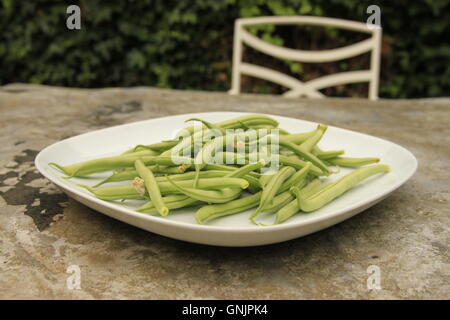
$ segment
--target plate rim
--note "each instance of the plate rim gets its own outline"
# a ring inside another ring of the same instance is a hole
[[[35,158],[34,165],[44,177],[65,191],[66,189],[80,197],[87,198],[98,205],[106,207],[111,210],[120,211],[121,214],[130,215],[138,219],[144,219],[151,223],[161,224],[171,227],[177,227],[188,228],[194,231],[209,231],[229,233],[229,232],[238,233],[264,233],[274,231],[289,230],[299,228],[333,219],[348,212],[354,211],[370,202],[377,202],[382,200],[409,180],[416,173],[418,166],[418,162],[413,153],[404,147],[391,141],[367,134],[331,125],[329,127],[349,132],[353,134],[364,136],[384,142],[386,142],[399,148],[409,156],[413,162],[413,167],[409,173],[405,175],[395,183],[377,193],[375,197],[369,200],[365,199],[361,199],[341,209],[333,211],[326,215],[318,216],[311,216],[308,220],[304,220],[288,223],[268,225],[263,227],[255,226],[240,227],[220,226],[204,224],[196,224],[166,219],[162,217],[149,214],[141,213],[122,207],[110,202],[99,199],[90,194],[84,192],[75,186],[69,186],[62,183],[61,178],[57,179],[47,174],[46,169],[41,166],[40,163],[45,154],[59,145],[78,138],[93,135],[97,133],[135,125],[139,123],[158,121],[169,118],[184,116],[189,117],[213,114],[233,114],[237,116],[255,114],[265,115],[277,119],[282,118],[292,120],[298,120],[313,124],[319,124],[316,122],[296,118],[264,113],[225,111],[191,113],[171,115],[132,122],[99,129],[87,132],[58,141],[42,149]]]

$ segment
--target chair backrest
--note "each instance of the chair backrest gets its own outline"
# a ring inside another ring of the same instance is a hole
[[[241,75],[247,75],[273,82],[291,89],[283,94],[288,97],[298,97],[303,96],[317,98],[326,97],[317,90],[343,84],[365,82],[369,82],[369,98],[375,101],[378,97],[381,37],[382,32],[380,27],[369,28],[366,23],[331,18],[307,16],[275,16],[271,17],[261,17],[238,19],[235,22],[233,54],[232,87],[229,94],[240,94],[240,87]],[[335,49],[315,51],[291,49],[271,44],[256,37],[243,28],[247,26],[264,24],[281,25],[311,25],[328,26],[371,34],[370,38],[348,46]],[[270,56],[295,61],[308,63],[331,62],[353,57],[371,51],[370,70],[363,70],[343,72],[314,79],[307,82],[302,82],[292,77],[271,69],[253,64],[242,62],[242,55],[243,43]]]

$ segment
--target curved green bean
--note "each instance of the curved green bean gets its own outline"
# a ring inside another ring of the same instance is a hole
[[[295,214],[300,210],[297,199],[295,198],[290,201],[284,206],[280,208],[276,213],[275,224],[281,223],[285,221]],[[292,189],[298,188],[302,196],[307,197],[317,191],[321,186],[321,182],[319,179],[315,179],[306,186],[307,187],[302,188],[299,184]],[[286,192],[292,193],[290,190]]]
[[[210,203],[224,203],[232,200],[238,197],[241,192],[240,188],[225,188],[221,190],[204,190],[195,188],[183,187],[179,185],[181,184],[173,182],[167,175],[167,180],[180,192],[192,198],[202,201]],[[248,186],[248,182],[244,180],[247,184],[240,187],[244,189]]]
[[[226,130],[220,126],[207,121],[199,118],[191,118],[184,121],[187,122],[192,121],[196,121],[200,122],[209,129],[212,130],[216,130],[222,134],[223,135],[227,134],[226,133]]]
[[[101,187],[103,188],[94,189],[88,186],[82,184],[78,184],[78,186],[83,188],[91,192],[96,198],[107,201],[121,200],[144,199],[149,198],[145,194],[137,190],[137,188],[131,185],[121,186]]]
[[[329,173],[329,170],[327,166],[318,158],[317,157],[307,150],[301,145],[297,145],[285,139],[285,136],[280,136],[279,138],[280,146],[284,147],[290,150],[296,154],[297,155],[311,162],[325,173]]]
[[[316,130],[313,130],[309,132],[299,133],[295,133],[287,135],[284,136],[284,139],[295,144],[300,144],[302,143],[315,134]]]
[[[272,201],[274,196],[275,196],[285,180],[287,180],[291,175],[295,173],[295,170],[291,167],[283,167],[273,176],[263,189],[261,198],[259,206],[251,216],[249,220],[253,220],[264,207],[268,205]]]
[[[248,188],[249,184],[247,180],[243,178],[229,177],[222,177],[218,178],[205,178],[198,181],[197,189],[216,190],[220,190],[226,188],[237,188],[244,189]],[[161,181],[157,183],[162,193],[175,193],[179,192],[179,189],[174,187],[172,183],[171,184],[167,175],[166,177],[166,181]],[[186,188],[194,188],[194,180],[178,180],[176,183],[179,187]]]
[[[334,182],[327,185],[318,192],[306,198],[301,195],[297,189],[293,189],[297,198],[299,208],[305,212],[310,212],[319,209],[325,205],[350,189],[355,185],[373,175],[380,173],[389,172],[389,166],[381,164],[359,168],[353,171]]]
[[[272,203],[265,207],[261,209],[261,212],[272,213],[272,212],[276,212],[283,207],[289,202],[293,200],[295,198],[294,197],[289,189],[290,188],[286,188],[287,191],[281,191],[281,187],[278,193],[273,199]],[[303,179],[294,185],[298,187],[299,188],[301,188],[307,183],[305,179]]]
[[[139,175],[136,170],[124,170],[122,171],[116,172],[104,179],[100,181],[100,182],[93,186],[94,189],[106,183],[113,182],[119,182],[123,181],[132,180]],[[158,165],[154,165],[147,167],[154,173],[175,174],[173,175],[183,174],[190,165],[182,165],[175,167],[168,167],[162,168]],[[159,177],[156,177],[158,181]]]
[[[286,180],[280,188],[279,192],[283,192],[289,190],[291,186],[297,185],[299,183],[306,178],[307,174],[310,172],[312,165],[309,161],[305,167],[299,170]]]
[[[165,151],[173,147],[179,143],[179,141],[177,140],[166,140],[161,142],[148,145],[144,145],[140,144],[141,145],[136,145],[135,147],[128,150],[121,154],[123,155],[133,153],[138,151],[147,150],[152,150],[157,152],[158,153]],[[154,154],[157,155],[159,154]]]
[[[317,151],[315,150],[314,154],[320,159],[324,161],[330,159],[335,158],[345,153],[345,151],[343,150],[339,150],[321,151]]]
[[[256,206],[259,202],[263,191],[261,191],[249,196],[248,196],[221,204],[212,204],[201,207],[200,209],[196,211],[195,216],[197,223],[201,224],[209,220],[236,213],[241,212]]]
[[[217,123],[216,125],[222,128],[227,129],[232,129],[243,128],[242,124],[248,127],[250,126],[269,125],[276,127],[278,126],[278,121],[268,116],[261,115],[257,114],[250,114],[252,115],[247,115],[234,118],[235,119],[225,120]],[[194,126],[190,126],[181,130],[185,130],[191,133],[194,133]]]
[[[259,161],[255,163],[251,163],[246,165],[231,172],[226,175],[226,177],[241,177],[246,175],[256,170],[258,170],[265,166],[265,162],[262,160]]]
[[[94,194],[97,198],[110,201],[114,200],[145,199],[145,192],[146,188],[143,182],[136,178],[131,185],[102,187],[96,189],[83,185],[79,185]],[[199,188],[207,190],[220,190],[220,186],[224,188],[237,188],[244,189],[249,186],[248,180],[241,178],[236,178],[207,178],[199,180]],[[155,177],[159,189],[161,194],[171,194],[182,193],[168,181],[167,177]],[[191,188],[194,182],[192,179],[186,180],[179,180],[175,178],[173,180],[177,181],[178,186],[185,188]],[[165,178],[165,180],[159,180],[159,178]]]
[[[304,168],[310,162],[304,161],[300,159],[296,156],[291,156],[279,155],[279,162],[283,165],[290,166],[298,170]],[[310,170],[311,174],[317,176],[328,175],[328,173],[325,173],[319,168],[313,164],[310,168]]]
[[[142,160],[139,159],[135,161],[135,166],[136,170],[139,175],[144,181],[145,187],[148,193],[151,200],[154,204],[158,212],[163,216],[168,216],[169,210],[165,204],[163,199],[157,182],[151,170],[147,168]]]
[[[183,194],[173,194],[175,195],[170,195],[163,197],[164,202],[170,210],[177,209],[185,207],[198,205],[202,203],[202,202],[196,199],[191,198]],[[149,213],[158,212],[153,202],[149,201],[140,207],[135,210],[143,213]]]
[[[213,164],[207,164],[204,168],[204,170],[208,170],[206,171],[213,170],[224,171],[231,172],[239,169],[239,167],[229,165]],[[249,175],[255,178],[259,179],[261,176],[261,174],[254,172],[250,172],[246,175]]]
[[[94,173],[102,172],[125,167],[130,167],[134,165],[134,161],[144,156],[150,156],[154,155],[154,151],[148,150],[137,152],[129,154],[116,156],[100,158],[77,163],[71,165],[65,166],[61,166],[53,162],[51,162],[48,164],[56,167],[70,177],[76,177],[83,176]]]
[[[325,125],[319,124],[313,135],[300,144],[300,145],[305,152],[311,152],[320,140],[324,134],[328,127]]]
[[[357,167],[369,164],[372,164],[377,163],[381,160],[378,158],[360,158],[340,157],[335,157],[337,158],[332,158],[327,160],[330,164],[339,166],[344,167]]]
[[[278,224],[284,222],[299,211],[298,203],[297,199],[293,199],[284,206],[278,210],[276,214],[275,223],[273,224]]]

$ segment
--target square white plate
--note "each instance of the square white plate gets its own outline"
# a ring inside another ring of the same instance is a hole
[[[113,127],[87,133],[58,142],[42,150],[35,159],[35,165],[41,173],[71,197],[86,205],[111,217],[149,231],[180,240],[211,245],[230,246],[253,246],[280,242],[303,236],[328,227],[347,219],[380,201],[408,180],[416,171],[417,161],[411,152],[396,144],[379,138],[339,128],[330,126],[319,144],[322,149],[328,150],[345,149],[345,156],[364,157],[379,157],[382,163],[387,164],[392,168],[389,173],[369,179],[355,187],[319,210],[312,213],[299,213],[282,224],[263,227],[252,225],[248,219],[250,211],[224,217],[199,225],[195,222],[194,215],[196,208],[174,210],[166,217],[136,212],[132,209],[143,203],[141,201],[109,202],[97,199],[86,190],[75,185],[79,183],[93,185],[110,174],[110,172],[96,175],[92,180],[80,179],[61,179],[62,173],[47,164],[53,161],[61,165],[65,165],[105,156],[116,155],[138,144],[148,144],[171,138],[177,130],[188,125],[183,120],[196,117],[214,122],[221,121],[244,115],[246,113],[228,112],[187,114],[153,119]],[[279,116],[269,115],[279,121],[281,127],[293,133],[314,130],[317,124],[312,122]],[[261,214],[260,222],[272,224],[274,216]],[[332,181],[349,171],[344,169],[338,174],[333,175],[327,180]]]

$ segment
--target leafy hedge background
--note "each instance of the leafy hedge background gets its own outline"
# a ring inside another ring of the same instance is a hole
[[[233,28],[235,18],[268,15],[309,15],[333,17],[365,22],[369,16],[365,11],[370,4],[380,5],[383,39],[380,97],[389,98],[404,98],[450,96],[450,6],[448,0],[383,1],[327,0],[223,0],[140,0],[112,1],[86,0],[69,2],[37,0],[32,1],[0,0],[0,84],[15,82],[26,82],[79,87],[130,86],[144,85],[179,89],[228,90],[230,86]],[[341,32],[331,29],[264,26],[249,30],[268,42],[295,48],[310,49],[334,48],[351,43],[360,38],[351,32]],[[367,55],[332,64],[305,64],[277,60],[246,48],[244,59],[288,73],[305,80],[330,72],[360,69],[369,61]],[[266,82],[243,77],[243,91],[277,93],[284,89]],[[73,31],[66,29],[66,9],[69,4],[78,4],[81,8],[81,30]],[[336,95],[367,96],[367,85],[352,85],[329,89],[324,93]]]

